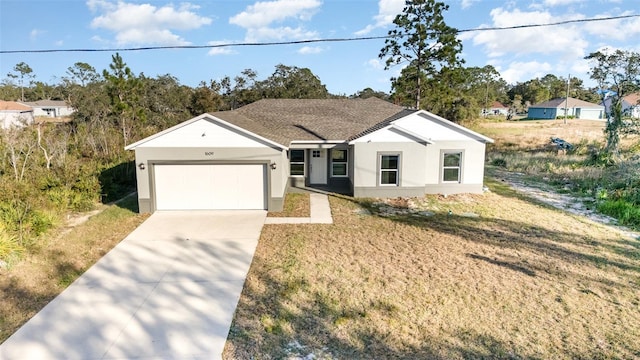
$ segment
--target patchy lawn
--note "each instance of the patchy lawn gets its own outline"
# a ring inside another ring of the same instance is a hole
[[[265,225],[236,313],[224,354],[229,359],[313,358],[368,359],[428,358],[441,359],[486,358],[571,359],[638,358],[640,351],[640,241],[623,237],[619,232],[528,199],[500,183],[490,182],[491,192],[482,195],[430,196],[421,199],[358,203],[348,198],[331,197],[334,225]]]
[[[75,224],[70,228],[62,228],[46,235],[37,248],[31,249],[20,262],[7,269],[0,269],[0,339],[0,343],[4,341],[91,266],[141,223],[148,216],[137,214],[137,198],[133,195],[118,205],[103,206],[101,212],[81,224]]]
[[[266,216],[270,217],[310,217],[310,198],[309,194],[305,193],[286,193],[283,209],[283,211],[279,212],[268,212]]]

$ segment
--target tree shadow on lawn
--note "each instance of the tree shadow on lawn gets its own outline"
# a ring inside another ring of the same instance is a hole
[[[284,283],[269,275],[269,271],[255,271],[260,288],[254,288],[246,284],[228,337],[225,358],[234,359],[290,358],[303,359],[309,358],[330,359],[430,359],[437,360],[471,358],[511,359],[540,359],[519,354],[510,345],[487,334],[478,334],[471,330],[463,330],[454,336],[462,341],[450,344],[440,338],[423,339],[419,345],[396,343],[393,327],[384,328],[360,327],[348,331],[340,328],[351,321],[365,321],[372,313],[383,314],[392,323],[395,309],[382,303],[372,303],[365,307],[356,307],[339,304],[329,296],[316,292],[311,293],[312,300],[305,302],[305,306],[292,311],[290,299],[298,291],[305,291],[305,279],[293,278]]]
[[[569,261],[599,268],[610,266],[623,270],[640,274],[640,263],[636,254],[631,249],[631,252],[620,251],[620,247],[596,241],[590,241],[576,234],[552,230],[522,222],[516,222],[502,219],[480,217],[476,218],[454,215],[437,214],[430,217],[398,216],[389,217],[394,221],[457,236],[468,241],[506,248],[517,249],[525,249],[557,259],[564,261]],[[599,246],[611,250],[618,248],[616,253],[630,260],[614,259],[602,255],[598,255],[590,251]],[[562,245],[564,244],[581,247],[586,251],[579,251],[570,249]],[[529,267],[523,265],[521,271]]]

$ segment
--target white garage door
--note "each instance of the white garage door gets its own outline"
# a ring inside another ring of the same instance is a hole
[[[168,165],[154,165],[154,172],[156,210],[200,210],[223,209],[266,209],[265,202],[266,194],[265,165],[257,164],[225,164],[179,165],[172,164]]]

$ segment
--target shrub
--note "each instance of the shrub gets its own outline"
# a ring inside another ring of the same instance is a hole
[[[620,224],[637,228],[640,227],[640,208],[629,202],[622,199],[615,200],[605,200],[597,205],[597,208],[601,213],[617,218]]]
[[[19,244],[18,239],[14,236],[10,234],[4,229],[4,225],[0,221],[0,261],[10,264],[15,260],[21,257],[24,251],[24,247]]]
[[[507,166],[507,161],[503,158],[496,158],[491,161],[491,164],[495,166],[500,167],[506,168]]]

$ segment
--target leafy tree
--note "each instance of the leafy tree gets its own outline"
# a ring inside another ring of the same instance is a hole
[[[270,98],[307,99],[320,99],[329,97],[329,93],[324,85],[317,76],[313,74],[311,70],[307,68],[301,68],[279,64],[273,74],[265,80],[256,84],[263,97]]]
[[[112,62],[109,66],[111,71],[103,70],[103,76],[106,81],[106,86],[107,92],[110,98],[112,107],[111,112],[119,126],[121,132],[124,146],[128,144],[136,121],[145,119],[145,114],[143,108],[139,106],[140,95],[142,90],[142,83],[125,63],[120,55],[117,52],[112,58]]]
[[[71,67],[67,68],[66,74],[68,75],[63,79],[66,81],[73,84],[77,84],[83,87],[90,83],[98,81],[100,78],[94,67],[87,63],[81,62],[77,62]]]
[[[13,71],[7,74],[7,76],[14,79],[18,79],[18,82],[21,89],[21,101],[25,101],[24,92],[24,83],[25,79],[33,79],[35,76],[32,69],[29,65],[24,62],[20,62],[14,66]]]
[[[178,79],[168,74],[158,76],[155,78],[148,78],[141,74],[139,79],[141,83],[143,97],[141,95],[140,106],[144,109],[146,116],[146,120],[145,124],[147,128],[143,135],[154,133],[159,129],[163,129],[174,125],[188,118],[192,114],[189,110],[189,104],[191,100],[192,93],[192,89],[179,83]]]
[[[388,32],[388,37],[385,41],[385,46],[380,50],[379,59],[386,59],[385,69],[389,69],[393,65],[408,63],[414,71],[413,76],[409,77],[415,81],[412,93],[415,100],[415,107],[420,109],[421,105],[423,73],[432,78],[442,67],[456,67],[464,62],[458,56],[462,50],[462,42],[456,37],[457,29],[447,26],[444,20],[443,13],[450,7],[444,3],[433,0],[407,0],[406,5],[401,14],[397,15],[393,22],[396,27]],[[410,76],[405,71],[405,76]],[[405,88],[406,92],[411,88]]]
[[[620,50],[614,51],[598,51],[590,54],[584,58],[592,62],[590,77],[597,82],[601,95],[602,102],[605,103],[607,96],[610,96],[610,104],[609,108],[604,110],[607,114],[607,123],[605,128],[606,140],[606,145],[605,150],[615,161],[620,156],[619,152],[620,132],[624,129],[625,125],[622,118],[622,105],[623,97],[628,93],[637,90],[640,85],[640,53]]]
[[[221,87],[219,83],[215,81],[211,81],[210,85],[207,85],[206,82],[202,81],[197,88],[192,90],[189,106],[189,110],[193,116],[196,116],[204,113],[217,111],[223,109],[224,105],[224,99],[220,93]]]
[[[384,100],[388,100],[390,99],[390,95],[382,91],[376,91],[371,88],[368,87],[358,92],[348,97],[351,98],[359,98],[364,99],[372,97],[376,97]]]

